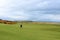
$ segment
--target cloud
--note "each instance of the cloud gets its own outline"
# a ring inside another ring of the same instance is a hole
[[[60,21],[60,0],[0,0],[0,18],[4,19],[13,20],[28,20],[41,21]]]

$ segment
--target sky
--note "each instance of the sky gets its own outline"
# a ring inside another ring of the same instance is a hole
[[[0,19],[9,20],[26,20],[39,21],[51,21],[60,22],[60,0],[0,0]]]

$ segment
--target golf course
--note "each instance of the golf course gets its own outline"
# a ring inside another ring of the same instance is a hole
[[[20,28],[20,24],[0,24],[0,40],[60,40],[60,25],[56,24],[34,24],[30,23],[32,24],[22,24],[22,28]]]

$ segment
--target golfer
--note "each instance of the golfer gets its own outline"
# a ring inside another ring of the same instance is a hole
[[[22,24],[21,23],[20,28],[22,28]]]

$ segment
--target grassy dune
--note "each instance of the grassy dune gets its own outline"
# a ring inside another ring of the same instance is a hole
[[[23,28],[21,28],[20,29],[19,24],[12,25],[0,24],[0,40],[60,40],[60,25],[48,24],[23,24]]]

